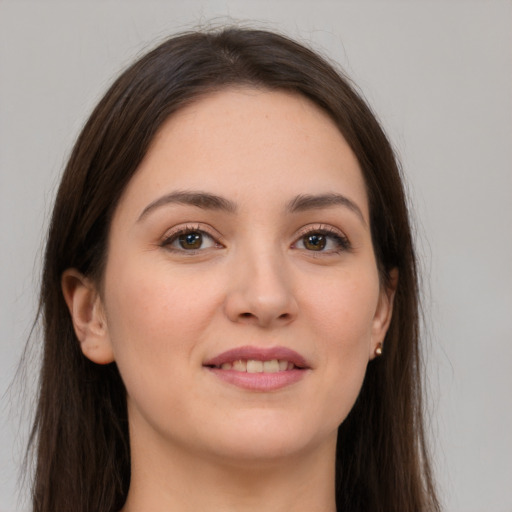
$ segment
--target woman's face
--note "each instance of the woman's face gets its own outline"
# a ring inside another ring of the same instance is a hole
[[[126,386],[132,441],[167,449],[237,460],[271,459],[335,446],[337,428],[352,408],[377,343],[383,340],[390,314],[391,292],[381,289],[370,233],[368,203],[363,178],[356,158],[331,119],[307,99],[294,94],[235,88],[212,94],[179,111],[164,124],[123,195],[112,220],[101,304],[105,322],[104,346],[110,348]]]

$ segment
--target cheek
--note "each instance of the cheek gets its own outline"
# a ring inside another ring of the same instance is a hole
[[[201,343],[208,331],[207,327],[217,308],[218,299],[215,295],[218,285],[203,278],[201,288],[194,277],[183,272],[170,274],[167,264],[150,266],[125,262],[118,265],[109,274],[110,281],[104,288],[110,291],[105,298],[108,328],[116,362],[126,388],[132,415],[145,418],[145,422],[158,429],[163,425],[170,425],[176,417],[183,417],[187,412],[187,404],[180,397],[187,396],[189,400],[198,401],[200,397],[193,396],[194,384],[192,377],[201,363]]]
[[[331,418],[327,428],[335,429],[343,422],[353,406],[360,391],[365,375],[372,343],[372,328],[379,295],[378,274],[366,271],[355,275],[345,275],[318,288],[316,293],[310,297],[311,315],[315,320],[319,364],[325,369],[322,376],[323,384],[319,387],[325,391],[325,397],[316,401],[317,413],[320,417]]]
[[[337,348],[341,351],[366,348],[371,340],[373,322],[379,298],[379,284],[377,272],[363,268],[360,272],[342,273],[326,282],[323,286],[312,288],[315,292],[310,295],[308,302],[313,314],[317,319],[317,324],[324,334],[326,342],[333,345],[333,349]]]
[[[160,340],[167,344],[173,344],[183,338],[187,338],[188,333],[200,329],[209,316],[208,305],[213,306],[215,285],[205,282],[197,283],[193,275],[188,276],[184,273],[170,272],[166,265],[153,266],[141,264],[126,264],[117,268],[115,272],[111,272],[111,284],[106,287],[111,293],[106,297],[109,331],[114,343],[124,343],[125,336],[134,343],[141,342],[141,344],[156,343]],[[179,333],[179,337],[173,336]],[[202,285],[199,289],[198,284]]]
[[[215,312],[218,300],[214,293],[219,288],[212,283],[202,281],[202,286],[198,289],[196,279],[181,272],[180,275],[171,273],[166,265],[159,265],[130,264],[126,262],[118,265],[109,273],[110,281],[105,287],[109,292],[105,298],[108,328],[116,362],[120,370],[128,390],[146,389],[154,385],[156,390],[163,387],[162,378],[168,380],[167,386],[174,385],[171,377],[184,376],[190,366],[197,363],[198,356],[197,351],[212,316]],[[151,384],[157,377],[160,382]]]

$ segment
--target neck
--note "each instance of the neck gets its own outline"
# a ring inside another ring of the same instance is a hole
[[[268,460],[231,460],[225,457],[211,457],[197,453],[191,454],[186,450],[168,443],[149,443],[132,435],[131,444],[132,468],[130,489],[123,512],[132,512],[140,510],[183,512],[195,512],[199,510],[230,512],[248,512],[264,510],[268,512],[335,512],[335,436],[328,445],[320,446],[300,454]]]

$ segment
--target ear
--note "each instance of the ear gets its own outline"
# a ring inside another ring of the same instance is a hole
[[[374,358],[376,354],[375,351],[379,344],[383,343],[386,334],[392,317],[394,298],[398,282],[398,269],[395,268],[390,271],[388,279],[386,283],[381,285],[378,303],[372,324],[372,340],[370,346],[370,359]]]
[[[94,283],[75,269],[69,269],[62,273],[61,284],[63,294],[71,315],[74,329],[84,355],[92,361],[98,364],[107,364],[114,361],[114,356],[109,336],[107,324],[101,299]]]

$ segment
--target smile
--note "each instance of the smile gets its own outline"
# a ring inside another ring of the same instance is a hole
[[[292,362],[285,360],[281,360],[275,359],[264,361],[252,359],[247,360],[238,360],[231,362],[226,362],[214,368],[225,370],[231,370],[240,372],[255,373],[275,373],[285,371],[289,371],[297,368]]]
[[[292,350],[285,347],[264,348],[251,346],[247,346],[229,350],[205,361],[203,365],[210,373],[224,382],[246,390],[264,392],[275,391],[295,383],[304,378],[311,368],[303,356]]]

